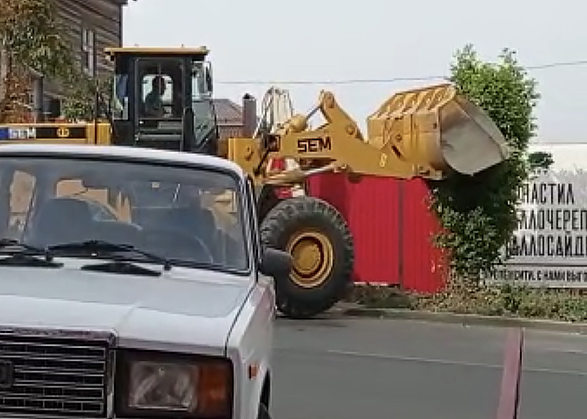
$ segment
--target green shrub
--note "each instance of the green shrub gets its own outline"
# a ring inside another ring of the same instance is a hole
[[[512,152],[508,160],[475,176],[456,175],[445,181],[431,185],[432,197],[432,207],[444,227],[444,231],[435,237],[435,243],[450,254],[453,273],[460,278],[477,278],[491,270],[501,257],[501,250],[510,238],[517,225],[516,205],[518,188],[527,180],[530,173],[537,165],[543,167],[551,162],[548,155],[529,157],[527,153],[529,142],[537,129],[533,113],[539,98],[535,82],[517,62],[515,54],[507,49],[502,52],[496,64],[481,61],[472,46],[468,45],[462,50],[457,52],[455,60],[451,67],[451,79],[461,93],[488,113],[503,133]]]

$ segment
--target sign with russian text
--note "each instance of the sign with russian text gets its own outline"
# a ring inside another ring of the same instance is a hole
[[[587,288],[587,170],[580,168],[557,170],[556,168],[540,173],[519,190],[518,196],[520,203],[517,210],[518,220],[518,227],[511,242],[502,250],[507,259],[504,264],[500,266],[488,281],[492,281],[561,288]]]

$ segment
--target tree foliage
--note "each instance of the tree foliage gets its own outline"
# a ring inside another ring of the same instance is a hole
[[[66,99],[63,104],[63,113],[66,118],[74,120],[91,119],[95,113],[95,97],[98,92],[102,92],[109,87],[105,81],[96,79],[85,74],[74,55],[72,46],[66,38],[66,28],[58,23],[56,7],[52,0],[3,0],[0,10],[0,40],[2,48],[8,55],[6,76],[3,82],[6,87],[0,107],[0,121],[18,122],[23,119],[23,114],[30,113],[26,103],[31,91],[31,79],[29,70],[33,70],[58,83]]]
[[[511,151],[511,157],[503,163],[472,177],[461,175],[456,175],[447,180],[432,186],[432,206],[438,215],[445,230],[436,237],[437,244],[449,252],[453,272],[457,277],[476,278],[490,271],[501,258],[501,250],[510,238],[517,225],[517,190],[527,179],[533,169],[537,166],[549,164],[548,156],[535,156],[529,161],[528,146],[537,128],[533,112],[540,97],[535,80],[529,77],[519,64],[513,51],[504,48],[496,64],[483,62],[470,44],[458,51],[451,66],[451,79],[461,93],[485,110],[504,134]]]
[[[0,10],[0,38],[4,50],[9,52],[15,63],[31,68],[47,76],[62,79],[69,78],[73,64],[72,48],[64,37],[65,30],[57,22],[55,5],[52,1],[42,0],[3,0]]]
[[[64,99],[62,112],[64,117],[69,120],[76,121],[92,120],[98,115],[103,115],[106,110],[104,108],[107,97],[112,88],[112,79],[108,77],[97,77],[95,78],[89,77],[84,74],[80,74],[74,81],[67,84],[67,97]]]
[[[548,169],[554,162],[551,154],[546,152],[538,152],[530,153],[528,157],[528,162],[530,169],[531,173],[536,173],[537,170],[544,169]]]

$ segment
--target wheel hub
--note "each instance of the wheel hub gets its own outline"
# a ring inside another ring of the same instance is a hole
[[[321,285],[328,277],[332,269],[334,258],[332,245],[326,236],[320,232],[310,231],[296,233],[291,239],[285,249],[293,256],[293,266],[291,278],[297,285],[306,288],[312,288]]]

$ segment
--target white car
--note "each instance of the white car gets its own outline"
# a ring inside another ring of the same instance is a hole
[[[271,355],[275,300],[272,277],[289,273],[292,257],[275,249],[261,249],[252,184],[238,166],[221,158],[187,153],[109,146],[9,144],[0,146],[0,362],[0,418],[109,418],[246,419],[269,418],[272,374]]]

